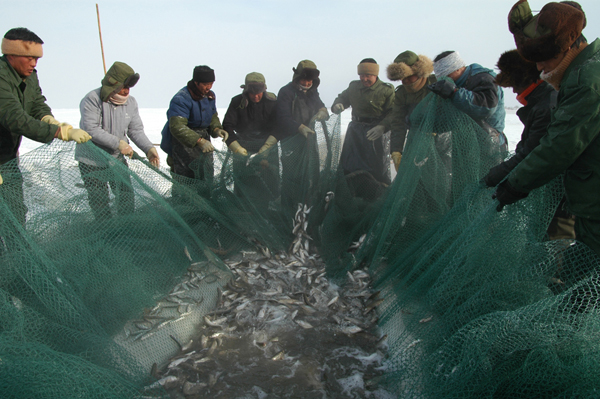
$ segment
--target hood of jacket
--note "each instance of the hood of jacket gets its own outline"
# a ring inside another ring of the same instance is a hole
[[[104,102],[108,101],[109,97],[114,93],[119,92],[124,87],[133,87],[138,81],[140,76],[128,65],[122,62],[115,62],[110,68],[101,82],[102,83],[101,92],[101,100]]]

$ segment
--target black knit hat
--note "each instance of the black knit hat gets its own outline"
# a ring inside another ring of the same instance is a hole
[[[193,73],[193,81],[200,83],[210,83],[215,81],[215,77],[214,70],[209,67],[205,65],[195,66]]]

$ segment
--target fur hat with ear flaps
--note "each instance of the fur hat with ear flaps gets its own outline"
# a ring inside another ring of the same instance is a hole
[[[520,0],[512,7],[508,17],[509,30],[513,34],[518,52],[526,59],[533,62],[539,62],[548,60],[567,50],[580,36],[586,22],[585,15],[578,3],[571,1],[558,3],[552,2],[545,5],[537,15],[533,16],[527,0]]]
[[[388,65],[387,72],[388,79],[395,81],[401,80],[409,76],[416,75],[420,77],[420,78],[427,77],[433,72],[433,62],[427,57],[423,55],[418,55],[411,51],[405,51],[397,56],[392,64]]]
[[[506,87],[516,87],[522,89],[526,88],[539,80],[540,71],[538,71],[535,63],[524,59],[518,52],[517,50],[510,50],[501,55],[497,63],[497,67],[500,71],[494,80],[499,86]]]

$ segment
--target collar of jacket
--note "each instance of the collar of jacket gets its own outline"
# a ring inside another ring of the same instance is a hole
[[[361,90],[375,90],[382,84],[381,80],[377,77],[377,78],[376,82],[372,85],[368,87],[365,87],[364,84],[361,88]],[[361,83],[362,85],[362,82]]]
[[[37,74],[37,70],[35,68],[30,76],[23,78],[19,75],[9,62],[5,55],[4,55],[0,57],[0,58],[1,62],[3,60],[6,65],[8,70],[12,76],[14,80],[14,82],[18,87],[22,82],[26,82],[26,80],[35,74]]]
[[[524,106],[528,105],[527,104],[527,98],[533,91],[536,88],[544,81],[540,79],[538,81],[532,84],[521,93],[517,96],[517,100]]]
[[[190,80],[187,84],[187,88],[191,96],[194,101],[198,101],[206,97],[210,100],[214,100],[215,99],[215,95],[213,91],[211,89],[209,92],[206,96],[202,95],[198,90],[193,81],[194,80]]]

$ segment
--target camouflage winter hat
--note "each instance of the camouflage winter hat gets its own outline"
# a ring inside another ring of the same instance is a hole
[[[266,83],[265,76],[257,72],[253,72],[246,75],[244,85],[239,86],[243,89],[243,93],[249,92],[247,93],[256,94],[265,92],[267,88]]]
[[[401,80],[412,75],[416,75],[421,78],[429,76],[433,71],[433,62],[427,57],[423,55],[418,55],[411,51],[405,51],[397,56],[392,64],[388,65],[387,72],[388,79],[395,81]]]
[[[125,87],[126,88],[131,88],[138,82],[140,75],[133,70],[130,66],[122,62],[115,62],[109,69],[102,80],[101,97],[101,101],[107,101],[112,94],[118,92]]]
[[[558,3],[554,2],[546,4],[536,16],[533,15],[527,0],[519,0],[510,10],[508,18],[509,30],[513,34],[518,52],[526,59],[533,62],[539,62],[548,60],[567,50],[579,37],[585,25],[585,15],[578,3],[570,1]]]

